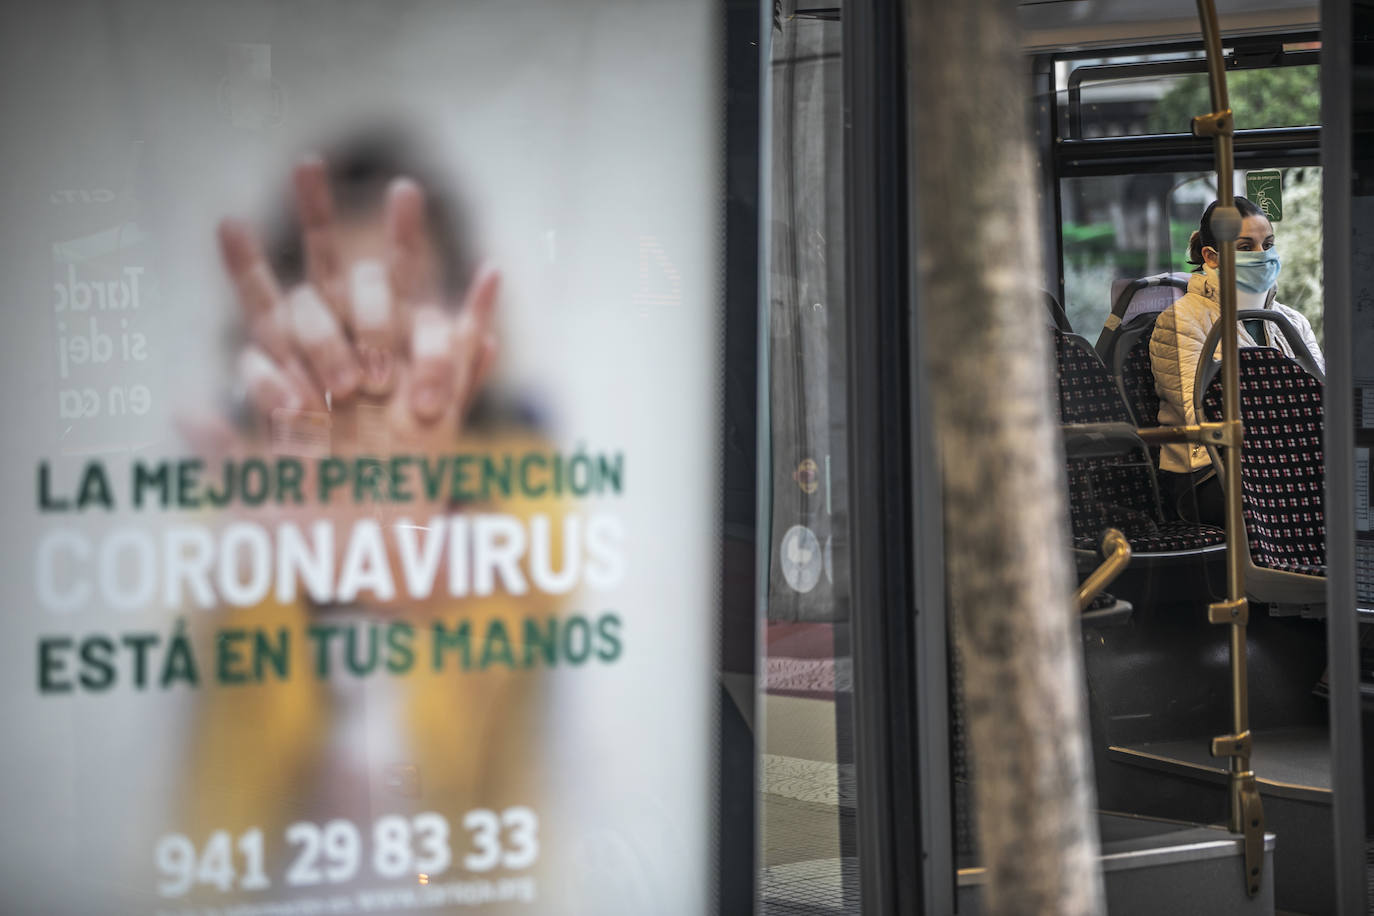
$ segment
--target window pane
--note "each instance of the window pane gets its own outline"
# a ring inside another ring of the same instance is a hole
[[[1195,267],[1188,262],[1188,243],[1205,207],[1215,199],[1215,174],[1208,172],[1169,173],[1065,179],[1062,183],[1065,309],[1075,332],[1094,338],[1110,311],[1113,298],[1126,281],[1166,272],[1187,273]],[[1322,284],[1321,271],[1321,167],[1306,166],[1281,169],[1282,218],[1274,221],[1275,238],[1283,263],[1278,283],[1278,300],[1304,313],[1321,339]],[[1246,195],[1245,173],[1238,172],[1235,186],[1237,194]]]
[[[847,545],[845,366],[843,107],[840,21],[798,15],[782,17],[773,34],[771,185],[772,194],[769,310],[771,482],[768,584],[760,704],[764,741],[761,750],[761,913],[855,913],[859,911],[855,839],[855,795],[853,762],[851,617]]]
[[[1190,133],[1191,118],[1211,110],[1208,81],[1199,54],[1123,57],[1084,61],[1058,62],[1056,73],[1062,136],[1080,138],[1136,136],[1148,134]],[[1319,67],[1315,64],[1234,70],[1228,74],[1228,94],[1238,130],[1314,125],[1320,123]],[[1081,97],[1078,109],[1080,125],[1076,133],[1073,128],[1073,100],[1068,88],[1081,79]],[[1139,75],[1122,72],[1125,67],[1139,70]],[[1168,72],[1195,68],[1199,72]],[[1116,68],[1110,71],[1097,69],[1109,66]]]

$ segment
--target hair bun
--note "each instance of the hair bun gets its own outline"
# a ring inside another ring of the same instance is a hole
[[[1191,234],[1188,246],[1188,263],[1199,265],[1203,264],[1201,234],[1200,230],[1194,230]]]

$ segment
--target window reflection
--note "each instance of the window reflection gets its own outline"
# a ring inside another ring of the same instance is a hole
[[[772,45],[772,150],[765,153],[771,165],[769,308],[771,479],[767,610],[763,628],[761,696],[761,913],[859,912],[855,852],[852,726],[852,671],[846,532],[843,194],[841,24],[834,19],[788,8],[775,21]]]

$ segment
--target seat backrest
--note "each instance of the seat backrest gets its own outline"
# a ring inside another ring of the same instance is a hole
[[[1325,378],[1324,372],[1308,349],[1301,334],[1290,320],[1279,311],[1269,308],[1237,310],[1237,322],[1261,321],[1274,325],[1285,340],[1297,363],[1308,373],[1324,384]],[[1202,354],[1214,354],[1212,359],[1199,359],[1195,379],[1195,397],[1209,386],[1213,377],[1220,369],[1221,334],[1224,328],[1221,322],[1215,322],[1207,334],[1201,350]]]
[[[1094,349],[1106,365],[1115,363],[1115,352],[1122,329],[1140,315],[1157,314],[1170,306],[1187,291],[1189,274],[1183,273],[1164,273],[1133,280],[1115,280],[1111,292],[1112,306]]]
[[[1278,350],[1265,347],[1246,347],[1239,350],[1241,415],[1244,426],[1244,445],[1241,455],[1241,486],[1246,532],[1253,563],[1258,567],[1315,575],[1325,575],[1326,558],[1324,521],[1323,382]],[[1222,419],[1221,377],[1212,378],[1203,397],[1203,414],[1209,421]]]
[[[1115,352],[1112,370],[1120,387],[1122,397],[1137,427],[1157,427],[1160,401],[1156,388],[1149,351],[1151,337],[1160,312],[1143,314],[1123,328]]]
[[[1066,333],[1072,333],[1072,328],[1064,308],[1056,297],[1047,290],[1042,290],[1049,314],[1049,318],[1052,326]]]
[[[1187,292],[1189,273],[1164,273],[1141,279],[1145,286],[1132,289],[1121,318],[1124,326],[1141,314],[1157,314],[1169,307],[1179,298]],[[1117,284],[1122,281],[1115,281],[1112,286],[1113,302],[1130,284],[1124,282],[1119,290]]]
[[[1152,312],[1141,315],[1122,328],[1113,353],[1112,371],[1132,420],[1139,427],[1155,427],[1159,425],[1158,419],[1160,400],[1156,389],[1149,349],[1151,337],[1160,312]],[[1150,452],[1152,463],[1158,467],[1160,447],[1152,445]]]
[[[1074,458],[1068,462],[1070,512],[1075,542],[1095,542],[1106,527],[1118,527],[1130,537],[1156,534],[1162,514],[1148,454],[1141,448],[1122,456]],[[1114,380],[1085,339],[1055,330],[1054,334],[1061,423],[1069,424],[1131,422]]]
[[[1061,422],[1069,423],[1131,422],[1114,381],[1088,342],[1080,336],[1054,331]]]

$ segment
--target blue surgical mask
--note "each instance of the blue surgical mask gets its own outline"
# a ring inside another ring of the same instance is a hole
[[[1236,284],[1239,289],[1252,293],[1261,293],[1266,292],[1275,285],[1281,269],[1281,260],[1276,248],[1260,251],[1236,251]]]

